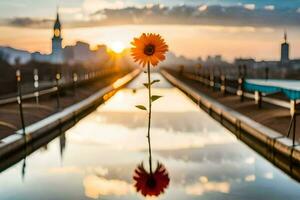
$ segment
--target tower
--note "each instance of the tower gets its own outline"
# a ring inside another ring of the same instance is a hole
[[[284,35],[284,43],[281,44],[281,63],[284,64],[288,63],[289,61],[289,44],[287,42],[287,34],[285,30]]]
[[[54,63],[58,64],[63,62],[63,58],[62,39],[61,29],[61,25],[59,17],[59,13],[57,11],[57,16],[55,21],[53,29],[52,46],[52,63]]]

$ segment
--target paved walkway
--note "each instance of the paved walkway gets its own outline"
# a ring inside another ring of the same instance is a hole
[[[178,73],[174,71],[168,71],[183,81],[195,89],[213,98],[218,101],[224,105],[229,107],[241,113],[262,124],[286,136],[291,118],[289,109],[278,106],[264,102],[261,109],[258,108],[253,99],[245,98],[244,102],[240,102],[240,98],[238,96],[229,94],[225,96],[219,91],[216,90],[214,91],[210,88],[201,84],[197,81],[188,79],[188,78],[182,76]],[[296,137],[299,142],[300,140],[300,115],[297,120],[298,126],[296,132]]]
[[[88,84],[83,85],[77,88],[75,94],[72,88],[67,90],[61,91],[59,100],[61,109],[69,106],[83,99],[88,97],[100,89],[107,86],[126,74],[126,72],[121,72],[114,74],[105,76]],[[57,102],[57,97],[56,93],[52,94],[46,95],[40,97],[38,105],[35,100],[36,99],[32,99],[23,101],[23,108],[25,123],[25,125],[28,125],[38,121],[58,111]],[[0,106],[0,140],[14,133],[13,128],[20,129],[22,128],[19,110],[19,107],[17,103],[13,103]]]

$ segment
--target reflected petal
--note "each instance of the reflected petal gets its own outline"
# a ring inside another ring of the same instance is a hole
[[[137,191],[142,193],[141,194],[144,196],[158,196],[163,193],[164,193],[164,191],[168,186],[170,181],[168,173],[166,169],[162,164],[158,163],[156,169],[154,173],[148,173],[145,169],[143,163],[139,165],[136,167],[133,178],[135,180],[135,184],[134,185]]]

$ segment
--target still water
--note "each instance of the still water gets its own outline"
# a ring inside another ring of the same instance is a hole
[[[135,104],[146,104],[147,98],[147,90],[142,88],[135,90],[142,82],[146,75],[142,74],[126,88],[119,91],[108,101],[63,134],[0,174],[0,200],[39,200],[43,199],[56,200],[90,199],[117,200],[154,199],[176,200],[199,199],[212,200],[221,199],[235,199],[256,200],[265,199],[280,200],[284,199],[295,200],[300,199],[300,185],[237,139],[233,134],[212,119],[177,89],[170,85],[157,74],[153,75],[162,80],[152,92],[163,97],[155,102],[153,108],[152,138],[153,162],[155,166],[158,161],[166,167],[170,178],[170,184],[163,194],[158,197],[145,198],[135,190],[132,179],[136,166],[143,162],[146,169],[148,157],[146,133],[147,129],[147,118],[146,113],[135,108]]]

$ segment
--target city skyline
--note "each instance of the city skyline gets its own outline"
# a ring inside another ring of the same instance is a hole
[[[70,45],[75,45],[77,41],[88,42],[93,50],[98,44],[105,44],[110,48],[116,44],[120,44],[124,49],[130,46],[129,42],[131,37],[135,36],[135,31],[147,31],[156,30],[163,35],[167,35],[175,31],[180,31],[186,33],[181,36],[174,34],[167,39],[174,44],[170,46],[170,50],[178,56],[182,55],[191,59],[196,59],[200,57],[204,59],[211,55],[222,55],[227,61],[232,61],[236,58],[254,58],[258,60],[280,60],[280,44],[284,41],[283,36],[284,29],[280,30],[257,29],[249,27],[194,26],[127,26],[105,27],[90,29],[62,29],[63,39],[63,47]],[[27,30],[16,28],[15,36],[11,35],[6,38],[11,42],[5,43],[0,37],[0,46],[7,46],[32,52],[40,52],[43,54],[51,54],[51,41],[50,39],[53,35],[53,29],[35,29],[31,31],[32,39],[21,36],[23,35],[28,36]],[[297,37],[297,31],[288,31],[288,41],[290,44],[291,59],[296,59],[300,57],[299,51],[297,50],[300,45],[300,41]],[[123,35],[119,36],[118,33],[123,28],[128,29]],[[195,37],[199,37],[192,41],[187,38],[191,34]],[[11,31],[11,28],[4,28],[4,31]],[[256,36],[257,38],[248,39],[252,36]],[[188,46],[190,48],[183,49],[184,46]],[[234,42],[231,37],[236,37]],[[226,33],[225,37],[222,33]],[[252,51],[259,47],[256,51]],[[86,35],[87,31],[90,33]]]
[[[123,48],[130,47],[130,39],[143,32],[157,32],[166,37],[170,46],[170,50],[178,56],[182,55],[188,58],[195,59],[199,57],[205,58],[210,55],[222,55],[227,61],[232,61],[236,58],[254,58],[258,60],[280,60],[280,45],[283,41],[283,33],[286,29],[289,35],[290,51],[290,58],[295,59],[300,58],[300,40],[298,36],[300,32],[299,26],[300,12],[300,1],[296,0],[281,4],[276,0],[250,1],[246,0],[240,1],[232,0],[224,1],[216,0],[212,1],[200,0],[173,1],[169,3],[163,0],[159,1],[143,1],[133,0],[117,1],[95,0],[79,0],[63,1],[51,0],[46,4],[29,0],[24,1],[14,0],[9,2],[1,2],[0,6],[4,11],[0,16],[0,46],[8,46],[33,52],[37,51],[46,54],[51,53],[51,44],[48,39],[52,37],[52,26],[58,9],[60,14],[63,27],[62,35],[63,39],[62,46],[74,45],[78,41],[89,43],[93,48],[99,44],[106,44],[109,48],[117,44]],[[80,15],[85,18],[75,18]],[[16,8],[23,8],[21,12]]]

